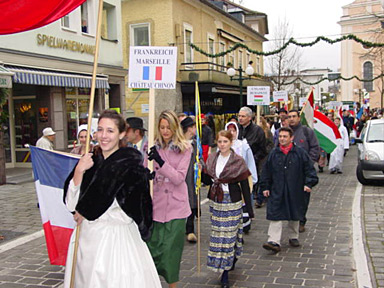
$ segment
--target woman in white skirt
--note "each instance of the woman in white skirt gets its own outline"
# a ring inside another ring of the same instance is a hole
[[[117,112],[110,110],[105,110],[99,118],[97,136],[99,143],[93,154],[89,153],[84,155],[66,181],[64,191],[64,200],[69,210],[74,212],[74,219],[81,227],[75,274],[75,288],[134,288],[138,287],[151,288],[162,287],[153,261],[145,242],[150,238],[150,231],[152,224],[152,203],[149,191],[149,183],[146,171],[142,164],[143,159],[140,152],[132,148],[120,148],[120,143],[125,134],[125,121]],[[72,236],[68,252],[64,284],[65,288],[70,286],[75,237],[76,229]]]

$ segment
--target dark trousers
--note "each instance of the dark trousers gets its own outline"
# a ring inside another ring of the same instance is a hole
[[[305,225],[307,221],[306,215],[310,201],[310,199],[311,193],[305,192],[304,193],[304,198],[305,204],[303,208],[304,208],[303,218],[300,220],[300,224],[303,225]]]
[[[197,214],[197,208],[194,208],[190,210],[192,211],[191,215],[187,218],[186,227],[186,234],[194,233],[194,220]]]

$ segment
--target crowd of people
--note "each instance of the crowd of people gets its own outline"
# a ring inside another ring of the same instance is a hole
[[[211,227],[207,260],[207,269],[221,273],[220,287],[229,287],[229,272],[235,269],[236,263],[242,254],[244,242],[243,234],[248,232],[254,219],[254,209],[267,205],[266,218],[270,221],[267,240],[261,247],[276,253],[281,251],[282,227],[284,221],[288,221],[288,244],[293,247],[300,247],[299,234],[305,232],[311,191],[319,181],[314,163],[318,163],[318,171],[322,173],[328,159],[330,174],[341,174],[344,155],[348,152],[351,134],[360,132],[362,123],[368,118],[364,114],[356,124],[347,110],[342,118],[331,113],[326,116],[337,126],[342,136],[333,152],[328,155],[320,146],[313,129],[301,124],[299,111],[279,109],[278,120],[272,123],[263,117],[256,125],[252,110],[248,107],[242,107],[237,115],[232,116],[220,132],[212,129],[206,116],[202,114],[201,156],[196,137],[196,124],[194,116],[188,116],[183,113],[177,114],[168,110],[162,112],[156,122],[154,146],[148,148],[148,140],[142,118],[130,117],[125,120],[116,111],[106,110],[100,115],[96,132],[92,133],[90,151],[86,151],[87,125],[81,125],[78,130],[78,145],[71,152],[82,156],[65,183],[64,201],[81,230],[75,272],[75,287],[161,287],[159,275],[163,277],[171,288],[177,286],[185,239],[192,244],[197,241],[194,224],[196,217],[200,217],[197,207],[200,200],[195,192],[196,168],[202,172],[202,181],[208,188],[208,193]],[[74,233],[71,240],[68,255],[64,287],[69,287],[74,249]],[[44,129],[43,136],[39,141],[44,149],[52,149],[55,132],[49,127]],[[149,161],[153,161],[153,172],[146,168]],[[149,181],[153,181],[153,195],[150,194]]]

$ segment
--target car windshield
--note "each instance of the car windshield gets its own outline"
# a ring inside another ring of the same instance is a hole
[[[384,142],[384,123],[376,123],[371,125],[367,136],[367,142]]]

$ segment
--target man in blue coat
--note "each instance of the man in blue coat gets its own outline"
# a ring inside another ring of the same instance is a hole
[[[282,221],[288,221],[289,231],[289,243],[292,247],[296,247],[300,246],[299,239],[299,222],[305,212],[305,194],[311,192],[313,187],[318,183],[318,178],[313,163],[308,154],[304,149],[299,147],[294,144],[293,139],[294,138],[292,129],[288,127],[281,127],[279,131],[279,145],[272,150],[262,170],[261,184],[261,190],[266,198],[268,196],[267,209],[267,218],[270,222],[268,233],[268,242],[263,244],[263,249],[279,252],[282,232]]]

